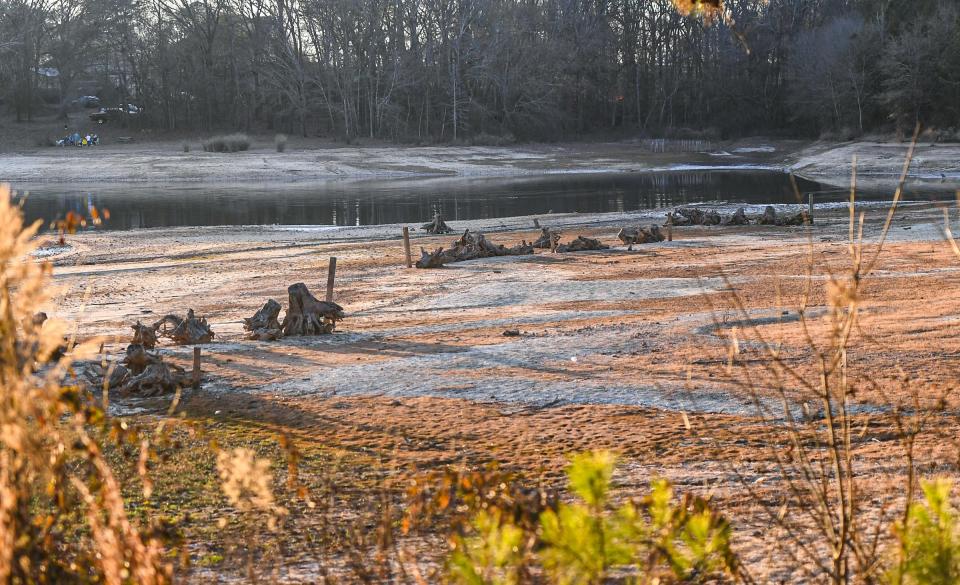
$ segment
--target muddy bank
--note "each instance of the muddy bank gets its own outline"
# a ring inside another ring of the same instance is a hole
[[[333,179],[411,177],[501,177],[569,173],[630,173],[667,171],[741,169],[787,170],[810,179],[843,188],[849,184],[852,157],[857,154],[860,183],[865,189],[889,189],[900,173],[907,144],[867,142],[834,144],[758,139],[701,144],[687,152],[659,152],[645,140],[499,147],[465,146],[414,147],[394,146],[345,147],[306,141],[294,145],[286,153],[279,153],[265,140],[255,141],[251,151],[238,153],[183,152],[181,144],[158,142],[106,145],[94,148],[33,148],[0,154],[0,181],[24,184],[66,184],[157,183],[237,185],[253,182],[264,184],[306,184]],[[917,190],[950,191],[960,187],[960,144],[919,144],[909,177]]]
[[[0,181],[19,183],[185,183],[238,184],[254,181],[262,183],[301,183],[341,178],[414,177],[445,176],[484,177],[565,173],[613,172],[641,172],[663,170],[698,170],[719,168],[780,169],[784,153],[795,150],[798,144],[749,141],[720,145],[706,143],[690,152],[658,152],[643,141],[498,147],[465,146],[415,147],[392,146],[344,147],[306,142],[278,154],[271,145],[256,141],[250,151],[238,153],[183,152],[181,145],[165,143],[129,144],[109,144],[93,148],[40,148],[0,154]]]
[[[787,157],[785,166],[792,172],[800,176],[823,183],[834,185],[841,189],[849,188],[853,159],[856,155],[858,184],[863,188],[872,190],[887,189],[892,192],[902,171],[909,144],[902,143],[855,142],[841,145],[825,144],[815,144]],[[909,178],[914,192],[933,191],[953,191],[960,188],[960,144],[920,143],[916,149],[909,172]]]
[[[783,441],[775,425],[763,424],[755,416],[758,404],[775,413],[779,403],[775,387],[763,378],[752,388],[726,374],[731,336],[739,338],[739,360],[760,372],[768,361],[759,333],[807,380],[818,375],[807,334],[822,343],[830,328],[826,282],[849,267],[847,209],[836,204],[817,206],[815,227],[730,226],[674,228],[674,242],[640,245],[631,253],[615,238],[620,227],[654,221],[641,214],[573,214],[539,217],[540,224],[564,229],[564,242],[579,235],[598,238],[611,248],[597,252],[480,259],[437,270],[404,269],[398,225],[339,228],[286,227],[190,228],[85,233],[69,239],[69,249],[51,250],[57,283],[70,289],[48,313],[80,321],[80,336],[105,335],[110,356],[122,356],[134,322],[192,308],[209,318],[217,340],[203,346],[204,384],[183,394],[181,406],[187,418],[230,430],[221,444],[235,445],[237,424],[294,437],[301,448],[390,457],[391,469],[421,471],[498,461],[505,468],[558,483],[571,452],[602,448],[617,450],[624,465],[616,483],[629,494],[643,493],[652,477],[669,477],[681,491],[711,496],[734,521],[739,551],[758,579],[784,566],[766,553],[777,536],[743,489],[746,480],[762,498],[775,502],[783,486],[770,453]],[[868,434],[858,449],[858,475],[878,503],[904,481],[891,473],[891,457],[899,457],[896,434],[881,426],[885,405],[910,398],[901,381],[908,375],[927,399],[954,383],[960,366],[960,342],[956,334],[960,304],[960,263],[942,239],[942,212],[933,205],[909,204],[897,212],[887,248],[863,290],[864,311],[850,346],[851,372],[858,377],[854,411],[873,414]],[[267,342],[245,341],[241,323],[271,297],[286,303],[286,286],[303,281],[322,299],[328,256],[339,258],[334,300],[348,312],[334,335]],[[454,229],[482,229],[496,243],[511,245],[538,236],[531,217],[454,223]],[[944,433],[925,439],[922,469],[957,478],[945,450],[957,431],[954,418],[943,417]],[[166,413],[170,400],[110,397],[119,413]],[[882,204],[862,205],[869,256],[887,210]],[[167,360],[188,366],[192,348],[160,345]],[[418,234],[414,245],[447,246],[456,234],[440,237]],[[960,398],[949,395],[952,413]]]
[[[117,336],[107,347],[122,351],[132,322],[192,308],[209,318],[218,338],[207,350],[215,366],[211,391],[285,397],[375,395],[402,397],[429,396],[501,402],[617,404],[699,412],[747,415],[752,405],[735,387],[703,372],[688,377],[689,362],[701,358],[723,363],[725,343],[712,329],[716,317],[743,319],[722,303],[731,290],[741,295],[762,326],[797,328],[789,299],[802,293],[807,253],[805,229],[756,226],[675,229],[675,241],[639,246],[631,253],[615,238],[620,226],[657,221],[651,214],[572,215],[540,217],[541,224],[563,229],[565,241],[580,235],[599,238],[612,248],[598,252],[495,258],[460,263],[441,270],[404,270],[398,225],[315,230],[310,228],[243,228],[152,230],[84,234],[71,239],[70,247],[54,255],[57,281],[73,290],[53,312],[81,320],[80,334]],[[336,298],[349,312],[338,333],[322,338],[287,339],[277,343],[244,343],[241,322],[271,297],[285,302],[286,286],[301,280],[321,295],[328,255],[339,257]],[[892,259],[876,282],[886,290],[915,292],[956,286],[957,272]],[[940,239],[940,213],[933,207],[909,205],[900,212],[891,236],[900,245],[935,249]],[[846,253],[846,210],[840,205],[819,206],[813,235],[818,257],[841,269]],[[531,217],[457,223],[456,229],[484,230],[493,241],[510,245],[537,237]],[[868,214],[866,236],[874,238],[884,213],[883,204],[861,206]],[[413,245],[432,249],[454,238],[419,235]],[[826,271],[814,275],[815,282],[826,278]],[[908,319],[888,322],[900,328]]]

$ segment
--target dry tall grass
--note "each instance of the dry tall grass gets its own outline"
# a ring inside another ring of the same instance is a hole
[[[770,523],[781,535],[776,545],[790,566],[782,569],[804,579],[842,584],[853,583],[904,582],[905,546],[892,538],[894,528],[907,526],[919,487],[915,458],[916,441],[942,412],[943,391],[919,387],[904,373],[893,397],[872,417],[858,410],[852,400],[859,388],[880,388],[874,377],[887,372],[863,371],[851,366],[851,345],[869,339],[859,320],[866,307],[864,288],[876,269],[901,199],[917,139],[916,132],[877,242],[869,245],[864,238],[864,215],[856,212],[856,158],[850,184],[848,243],[849,267],[839,275],[827,271],[825,289],[826,307],[822,319],[816,319],[811,300],[815,292],[817,271],[811,225],[808,229],[808,279],[797,308],[805,359],[787,354],[783,343],[770,338],[753,319],[745,300],[734,294],[729,297],[746,327],[739,335],[736,330],[729,337],[727,373],[730,381],[754,398],[757,414],[781,437],[768,445],[768,458],[773,461],[781,488],[773,500],[733,466],[743,487],[764,510]],[[870,430],[878,427],[895,438],[897,449],[889,454],[896,476],[903,480],[903,497],[893,505],[878,506],[861,470],[861,450],[871,441]],[[741,343],[756,349],[761,359],[742,359]],[[776,396],[779,407],[771,407],[765,398]]]
[[[26,227],[8,186],[0,186],[0,445],[0,582],[29,583],[104,582],[113,585],[124,583],[160,584],[171,581],[173,568],[166,563],[158,524],[150,522],[144,527],[132,521],[125,510],[119,483],[89,429],[103,422],[103,414],[80,388],[69,381],[73,361],[95,355],[96,341],[79,344],[65,338],[65,324],[36,317],[53,293],[50,264],[33,261],[30,254],[38,245],[34,237],[41,222]],[[86,531],[68,532],[68,523],[77,512],[86,517]]]

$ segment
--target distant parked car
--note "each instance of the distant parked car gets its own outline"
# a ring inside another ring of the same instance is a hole
[[[76,99],[72,101],[72,105],[84,108],[99,108],[101,104],[100,98],[96,96],[89,96],[81,96]]]
[[[100,108],[97,112],[90,114],[89,119],[94,122],[101,124],[111,121],[116,121],[139,115],[141,110],[136,106],[132,104],[127,104],[126,108],[121,107],[113,108]]]

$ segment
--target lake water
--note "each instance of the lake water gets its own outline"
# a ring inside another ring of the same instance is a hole
[[[105,229],[128,229],[182,226],[247,225],[360,225],[426,222],[438,211],[449,221],[567,212],[623,212],[715,201],[751,203],[797,203],[787,175],[776,171],[713,170],[645,173],[562,174],[532,177],[340,180],[304,185],[245,187],[108,185],[97,189],[44,186],[30,189],[23,208],[28,219],[53,220],[71,211],[84,213],[92,206],[111,211]],[[803,194],[828,190],[813,182],[799,179],[799,187]],[[843,191],[834,190],[817,195],[817,201],[840,200],[846,196]]]

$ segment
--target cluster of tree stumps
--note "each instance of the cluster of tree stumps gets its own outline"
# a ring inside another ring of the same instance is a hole
[[[813,224],[813,219],[810,211],[802,211],[785,215],[778,215],[774,206],[767,205],[761,215],[751,218],[746,215],[745,207],[738,208],[732,215],[726,216],[714,209],[695,207],[679,208],[668,213],[666,225],[677,227],[684,226],[740,226],[753,224],[760,225],[787,226],[799,226]]]
[[[523,239],[520,244],[510,247],[493,243],[482,233],[465,230],[462,236],[453,242],[449,248],[439,247],[431,252],[421,247],[421,257],[415,264],[416,268],[426,269],[439,268],[446,264],[482,258],[533,254],[536,249],[548,249],[559,253],[609,249],[609,247],[598,240],[581,236],[565,244],[560,244],[561,232],[542,226],[535,219],[535,226],[541,229],[541,234],[538,239],[530,243]],[[423,225],[423,229],[429,233],[444,233],[450,228],[438,213],[431,223]],[[404,232],[404,241],[405,255],[409,245],[408,232]]]
[[[132,326],[133,336],[123,359],[111,365],[104,363],[97,365],[89,375],[92,381],[106,390],[116,391],[123,395],[150,397],[173,392],[191,385],[197,388],[200,380],[200,347],[194,347],[194,367],[191,373],[178,365],[166,362],[156,349],[160,338],[167,338],[177,345],[198,345],[213,342],[215,334],[205,317],[198,317],[191,308],[184,317],[169,314],[149,325],[138,321]],[[330,334],[335,330],[337,322],[345,317],[343,307],[331,301],[322,301],[314,297],[304,283],[297,283],[288,287],[289,306],[282,322],[278,319],[282,308],[276,300],[270,299],[252,317],[244,319],[243,326],[248,340],[273,341],[286,337]]]
[[[462,236],[453,242],[449,248],[440,247],[430,253],[421,247],[421,257],[415,264],[417,268],[438,268],[448,263],[491,257],[533,254],[533,245],[524,241],[518,245],[508,248],[502,245],[495,244],[489,240],[481,233],[474,233],[466,229]]]
[[[322,301],[314,297],[304,283],[297,283],[288,287],[288,308],[282,322],[278,319],[281,309],[280,303],[273,299],[268,300],[252,317],[245,318],[243,326],[247,332],[246,338],[251,340],[274,341],[286,337],[330,334],[335,330],[337,322],[346,316],[340,305],[331,301]]]

